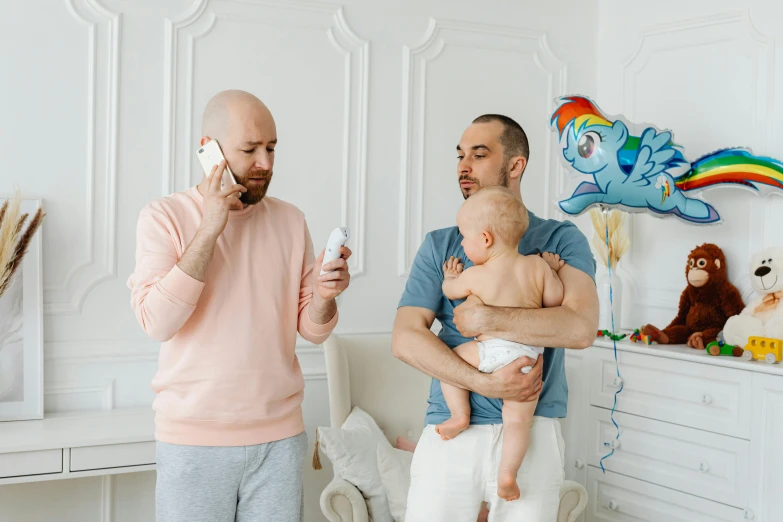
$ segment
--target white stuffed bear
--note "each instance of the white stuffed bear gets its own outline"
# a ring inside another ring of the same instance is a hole
[[[751,262],[750,273],[751,284],[759,297],[754,298],[739,315],[729,318],[723,330],[724,338],[727,344],[744,348],[748,343],[748,338],[754,336],[783,339],[783,247],[771,247],[754,256]]]

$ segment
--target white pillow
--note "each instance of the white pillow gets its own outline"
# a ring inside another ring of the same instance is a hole
[[[319,427],[318,432],[319,449],[329,458],[337,475],[357,487],[366,499],[370,519],[374,522],[392,522],[385,491],[379,473],[377,461],[377,447],[393,448],[371,416],[359,408],[355,406],[340,429]]]
[[[391,515],[395,522],[404,522],[405,518],[408,491],[410,486],[410,469],[414,453],[378,444],[377,453],[379,473],[385,490],[389,508]]]

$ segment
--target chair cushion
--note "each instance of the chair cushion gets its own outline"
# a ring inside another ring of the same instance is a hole
[[[367,505],[370,518],[373,522],[392,522],[392,517],[378,467],[377,450],[379,446],[392,450],[391,445],[372,417],[358,407],[354,407],[340,429],[322,427],[318,427],[318,436],[319,448],[328,458],[332,464],[336,474],[359,489],[367,500]]]
[[[410,469],[414,453],[378,444],[377,451],[378,467],[382,483],[385,491],[390,512],[394,522],[404,522],[407,502],[407,496],[410,485]]]

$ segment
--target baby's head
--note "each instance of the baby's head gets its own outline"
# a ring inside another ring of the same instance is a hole
[[[468,258],[476,265],[484,264],[493,252],[497,253],[507,250],[518,251],[518,245],[529,224],[528,212],[521,199],[507,188],[501,186],[485,187],[469,197],[460,209],[457,216],[457,224],[463,237],[462,245]]]

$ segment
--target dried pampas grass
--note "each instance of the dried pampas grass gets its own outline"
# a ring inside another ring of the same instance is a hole
[[[33,236],[41,225],[44,216],[43,209],[39,208],[27,228],[23,233],[24,226],[29,214],[20,214],[21,200],[21,195],[18,190],[14,198],[5,201],[0,209],[0,297],[4,293],[10,282],[13,275],[19,267]]]
[[[600,209],[592,208],[589,212],[595,232],[592,243],[602,264],[606,266],[609,261],[612,267],[616,267],[618,262],[627,251],[630,245],[630,240],[624,228],[624,214],[618,210],[613,210],[606,212]],[[607,226],[609,239],[607,246]]]

